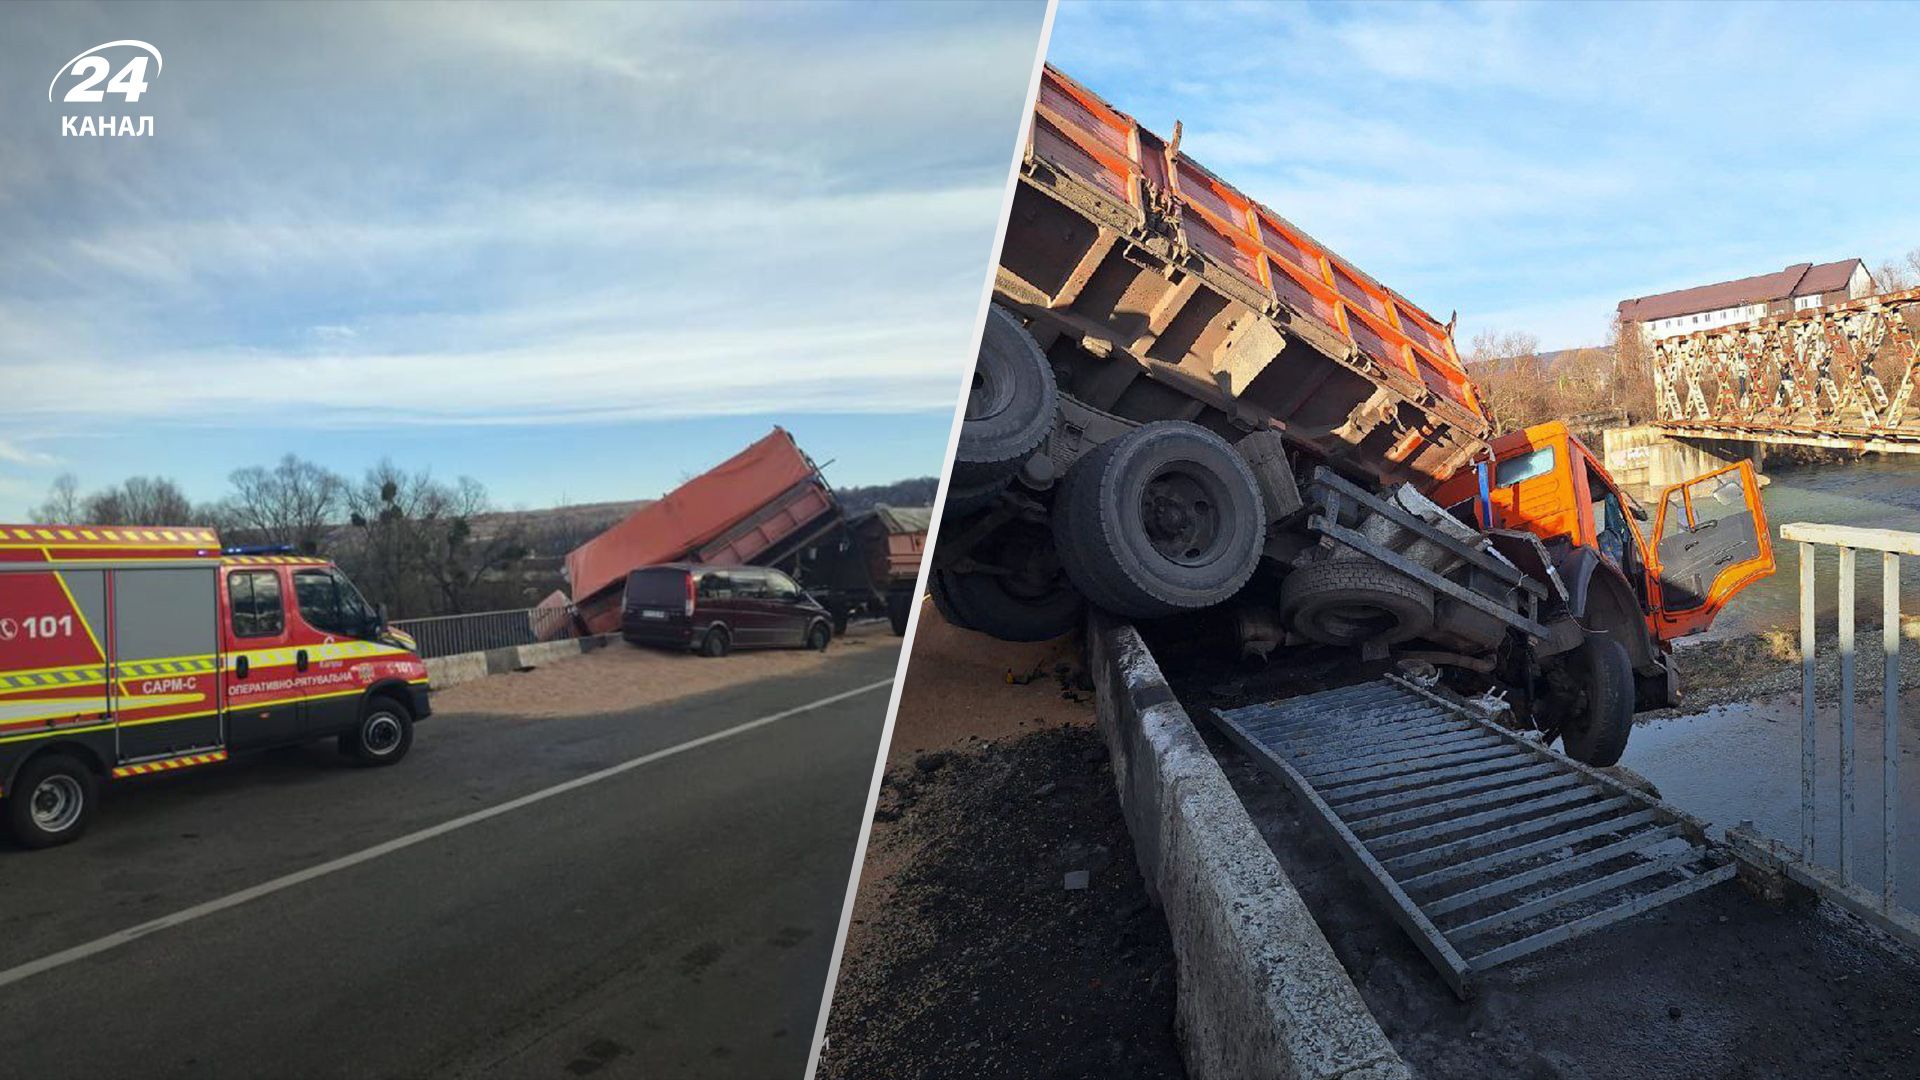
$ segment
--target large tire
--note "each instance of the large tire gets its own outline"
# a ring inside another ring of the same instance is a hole
[[[1422,635],[1433,627],[1435,598],[1431,589],[1371,560],[1334,559],[1293,567],[1281,584],[1279,604],[1281,622],[1309,639],[1330,646],[1357,646],[1365,643],[1394,644]]]
[[[928,594],[941,617],[950,625],[962,629],[974,629],[958,611],[946,586],[947,572],[936,568],[929,576]]]
[[[960,485],[957,477],[949,486],[945,501],[945,524],[971,515],[992,505],[1008,485],[1008,479],[1004,477],[995,478],[979,485],[969,486]]]
[[[394,699],[386,696],[377,696],[369,699],[363,707],[359,722],[354,729],[339,736],[339,749],[360,764],[371,766],[385,766],[395,764],[408,755],[413,739],[413,723],[409,710]]]
[[[85,763],[68,754],[55,751],[32,758],[19,770],[4,802],[7,831],[22,848],[42,849],[78,840],[90,824],[98,801],[98,778]]]
[[[1080,627],[1084,609],[1082,598],[1069,587],[1056,587],[1048,591],[1024,594],[1011,587],[1013,579],[999,574],[934,571],[945,578],[942,585],[948,600],[964,623],[957,624],[1005,641],[1024,642],[1046,641]]]
[[[1129,618],[1154,618],[1212,606],[1230,598],[1244,586],[1258,565],[1265,534],[1265,512],[1257,482],[1244,460],[1220,437],[1195,424],[1179,421],[1152,422],[1106,443],[1074,464],[1056,493],[1051,518],[1060,560],[1073,583],[1092,604]]]
[[[889,621],[894,636],[905,636],[912,608],[912,594],[904,591],[897,591],[887,594],[886,601]]]
[[[1057,411],[1058,392],[1051,366],[1035,341],[1012,314],[997,305],[990,307],[968,399],[952,472],[954,487],[972,489],[1010,477],[1051,432]]]
[[[1616,764],[1623,754],[1631,731],[1635,691],[1631,659],[1624,645],[1610,637],[1589,634],[1583,644],[1566,656],[1567,672],[1580,691],[1562,716],[1560,733],[1564,753],[1590,766],[1607,767]]]

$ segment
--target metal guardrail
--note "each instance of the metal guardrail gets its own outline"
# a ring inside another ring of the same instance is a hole
[[[1920,913],[1901,905],[1897,896],[1900,795],[1899,781],[1900,579],[1902,555],[1920,556],[1920,533],[1797,522],[1781,526],[1781,539],[1800,543],[1800,636],[1802,659],[1801,841],[1798,864],[1786,867],[1789,874],[1908,941],[1920,945]],[[1855,597],[1856,553],[1863,550],[1882,553],[1883,744],[1881,837],[1883,879],[1878,897],[1854,881],[1857,824],[1855,818]],[[1815,552],[1820,543],[1838,548],[1839,758],[1838,863],[1835,872],[1819,866],[1815,858],[1816,796],[1816,703]]]
[[[422,659],[521,645],[574,636],[572,625],[575,610],[570,605],[564,608],[552,607],[510,610],[393,621],[392,625],[416,639]]]

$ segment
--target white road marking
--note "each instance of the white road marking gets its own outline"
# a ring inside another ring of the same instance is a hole
[[[776,722],[889,686],[895,681],[889,678],[769,715],[637,757],[621,763],[358,851],[137,925],[0,972],[0,988],[113,949],[139,939],[381,857],[696,748],[736,736]]]

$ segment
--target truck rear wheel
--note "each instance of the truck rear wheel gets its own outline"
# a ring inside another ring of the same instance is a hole
[[[1058,405],[1058,389],[1050,364],[1034,339],[1011,313],[995,304],[989,311],[969,395],[952,473],[955,488],[975,489],[1013,475],[1024,459],[1040,446],[1052,429]]]
[[[1037,589],[1025,588],[1017,578],[995,573],[958,573],[936,570],[945,580],[941,583],[950,604],[963,621],[956,624],[1002,640],[1020,642],[1045,641],[1065,634],[1079,627],[1084,607],[1081,596],[1062,584]]]
[[[912,606],[912,594],[904,591],[897,591],[887,594],[886,601],[889,620],[892,631],[895,636],[904,636],[907,628]]]
[[[929,576],[928,594],[941,617],[950,625],[962,629],[974,629],[960,614],[955,607],[951,595],[946,588],[948,571],[936,569]]]
[[[36,757],[20,769],[4,803],[9,834],[21,847],[39,850],[78,840],[91,822],[98,799],[98,778],[85,763],[67,753],[53,752]]]
[[[1566,655],[1564,673],[1571,684],[1557,711],[1563,752],[1576,760],[1597,768],[1615,765],[1623,754],[1631,731],[1635,692],[1631,659],[1624,645],[1610,637],[1588,634],[1585,643]]]
[[[1434,626],[1434,597],[1431,589],[1370,560],[1336,559],[1295,566],[1287,575],[1280,588],[1280,613],[1283,623],[1312,641],[1335,646],[1355,646],[1369,642],[1393,644],[1421,635]]]
[[[982,484],[970,486],[960,484],[956,476],[949,488],[945,500],[945,511],[949,521],[968,516],[986,508],[994,503],[1008,486],[1008,480],[1004,477],[992,479]]]
[[[1149,423],[1104,444],[1074,464],[1053,500],[1052,521],[1059,558],[1071,580],[1090,603],[1125,617],[1152,618],[1215,605],[1229,599],[1245,585],[1259,562],[1265,531],[1264,509],[1257,483],[1245,461],[1221,438],[1200,426],[1178,420]]]

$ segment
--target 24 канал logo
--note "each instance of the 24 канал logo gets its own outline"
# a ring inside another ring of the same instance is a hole
[[[139,102],[150,86],[149,78],[158,76],[164,64],[158,48],[141,40],[125,39],[107,42],[84,51],[60,67],[49,84],[48,99],[51,103],[64,81],[68,86],[58,101],[69,104],[99,104],[116,95],[128,105]],[[145,136],[153,134],[153,118],[149,115],[92,115],[62,116],[62,136]]]

